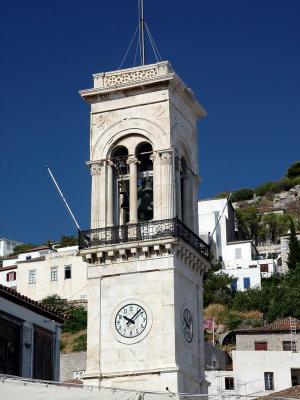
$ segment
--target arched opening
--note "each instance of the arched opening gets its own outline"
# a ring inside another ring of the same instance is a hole
[[[129,172],[128,165],[126,162],[128,158],[128,149],[124,146],[118,146],[111,152],[111,161],[114,167],[113,186],[113,204],[114,212],[113,217],[114,221],[114,225],[123,225],[129,222],[129,212],[130,208],[129,199]],[[108,201],[112,201],[109,198]]]
[[[136,152],[136,156],[138,160],[138,168],[137,191],[137,199],[138,217],[138,221],[148,221],[153,219],[153,163],[150,157],[153,151],[152,147],[150,143],[145,142],[140,144],[137,148]]]

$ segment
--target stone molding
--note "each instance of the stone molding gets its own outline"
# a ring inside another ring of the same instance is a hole
[[[162,239],[158,242],[154,241],[125,243],[116,245],[104,246],[98,248],[92,249],[81,250],[81,254],[85,262],[89,264],[90,267],[97,266],[106,266],[113,265],[135,260],[135,261],[142,260],[171,257],[177,256],[179,260],[186,264],[192,272],[200,274],[204,271],[208,271],[210,267],[210,263],[206,260],[196,251],[187,244],[181,240],[176,238],[171,238],[169,239]],[[108,270],[107,274],[114,274],[114,272]],[[88,275],[93,278],[93,273]],[[129,272],[124,270],[126,275]]]
[[[134,156],[129,156],[126,161],[126,164],[130,165],[131,164],[138,164],[139,162],[139,160]]]
[[[95,87],[100,88],[108,88],[125,85],[131,83],[150,80],[154,78],[160,77],[167,76],[173,73],[171,66],[167,61],[159,62],[159,63],[130,68],[114,71],[112,71],[107,73],[93,74]]]

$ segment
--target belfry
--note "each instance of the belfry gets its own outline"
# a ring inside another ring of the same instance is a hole
[[[207,389],[204,373],[204,351],[202,321],[202,279],[204,271],[209,268],[209,247],[198,237],[197,200],[199,182],[198,161],[197,121],[207,113],[196,100],[193,93],[176,74],[169,62],[151,64],[94,75],[94,88],[80,91],[81,97],[91,105],[90,124],[90,167],[92,178],[91,211],[91,229],[80,232],[81,254],[88,263],[88,333],[87,366],[84,380],[91,384],[141,390],[165,391],[167,386],[171,392],[205,393]]]

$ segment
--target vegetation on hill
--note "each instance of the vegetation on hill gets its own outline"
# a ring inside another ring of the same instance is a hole
[[[18,245],[14,247],[13,252],[13,253],[9,255],[13,256],[16,256],[21,253],[23,253],[33,248],[38,246],[38,245],[30,243],[23,243],[25,244]]]
[[[253,206],[248,207],[235,210],[240,223],[246,229],[244,229],[248,234],[248,238],[253,240],[257,246],[258,243],[269,241],[271,243],[278,243],[281,234],[285,234],[289,231],[291,216],[288,214],[282,214],[268,213],[264,214],[259,212],[257,208]]]
[[[45,305],[53,307],[55,310],[66,315],[66,320],[62,327],[62,331],[61,350],[65,352],[76,351],[86,351],[86,343],[87,337],[86,333],[87,325],[87,312],[83,306],[79,306],[68,302],[57,295],[51,295],[43,299],[42,302]]]
[[[271,278],[263,279],[261,288],[251,288],[243,292],[231,290],[232,278],[222,271],[215,272],[215,267],[204,276],[204,293],[203,302],[205,309],[205,316],[215,317],[218,324],[220,324],[224,331],[235,329],[240,327],[255,326],[262,324],[262,316],[264,321],[271,322],[279,318],[291,316],[300,319],[300,243],[296,236],[294,223],[290,219],[290,226],[289,255],[288,262],[289,272],[282,276],[272,276]],[[249,313],[253,317],[249,318]]]
[[[216,198],[230,197],[231,202],[238,202],[248,200],[252,200],[254,197],[254,195],[259,196],[266,196],[270,198],[275,194],[284,191],[288,191],[294,186],[300,184],[300,161],[296,161],[289,167],[287,172],[285,176],[281,179],[276,181],[270,181],[262,184],[253,189],[249,188],[243,188],[236,191],[219,193]]]
[[[79,237],[75,236],[62,235],[60,239],[56,242],[54,241],[48,240],[41,244],[26,243],[19,245],[15,246],[13,250],[12,256],[16,256],[21,253],[23,253],[32,249],[36,247],[45,245],[46,246],[52,247],[53,244],[56,244],[55,248],[59,248],[78,245],[78,238]]]

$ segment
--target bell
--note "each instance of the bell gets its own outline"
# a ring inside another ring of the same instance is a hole
[[[126,164],[124,160],[123,159],[119,159],[121,160],[118,160],[118,167],[121,168],[125,168],[126,166]]]
[[[142,192],[153,191],[153,189],[150,179],[147,179],[146,182],[145,186],[142,190]]]

